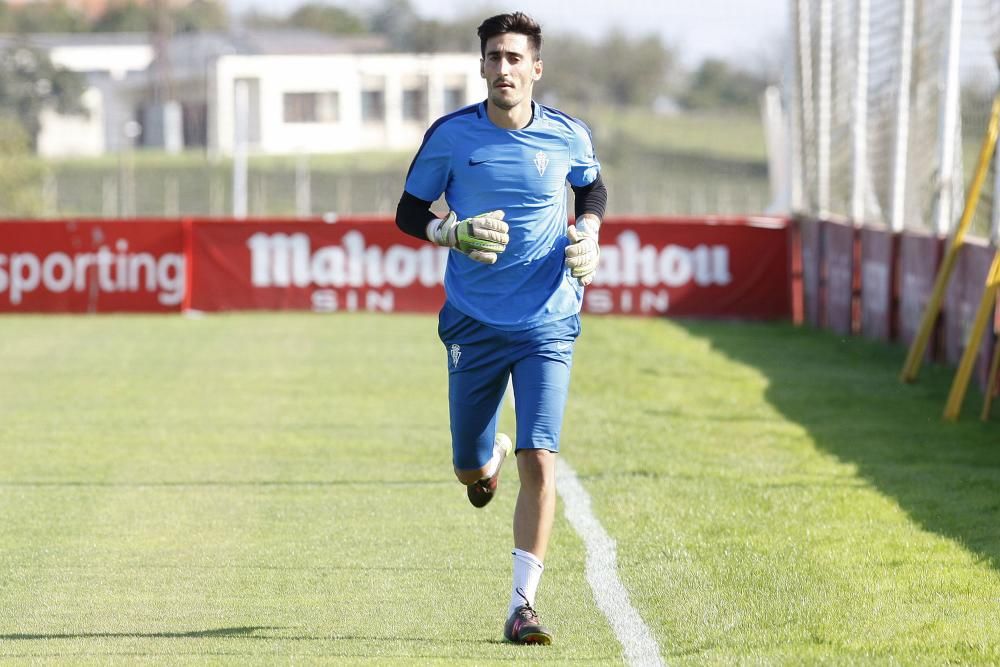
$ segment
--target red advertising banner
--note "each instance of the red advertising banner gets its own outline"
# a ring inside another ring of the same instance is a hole
[[[823,261],[821,223],[813,220],[803,220],[799,222],[801,233],[802,277],[805,322],[817,328],[822,325],[821,314],[822,287],[821,282],[821,262]]]
[[[319,311],[434,312],[444,303],[443,277],[448,251],[402,234],[391,219],[354,217],[330,224],[319,221],[235,221],[229,220],[4,222],[0,228],[0,311],[39,312],[81,312],[278,309]],[[602,228],[602,258],[596,281],[585,292],[584,308],[587,312],[767,319],[788,317],[791,313],[788,228],[784,219],[647,219],[609,219]]]
[[[824,222],[822,227],[826,274],[825,287],[826,291],[825,312],[827,326],[834,332],[845,335],[851,334],[853,329],[854,283],[855,263],[854,259],[855,231],[853,226],[832,222]]]
[[[192,269],[191,309],[206,311],[262,309],[288,309],[334,312],[338,311],[425,312],[438,310],[445,299],[442,282],[448,250],[403,234],[390,219],[346,220],[332,224],[312,222],[267,222],[195,221],[192,230]]]
[[[892,330],[893,268],[894,264],[893,251],[893,234],[885,228],[864,227],[861,231],[861,333],[867,337],[883,341],[891,340]]]
[[[0,312],[159,312],[180,311],[185,289],[185,260],[181,225],[175,221],[71,221],[54,222],[23,221],[5,222],[0,227]]]
[[[436,311],[444,301],[442,281],[448,251],[402,234],[389,219],[324,224],[312,222],[194,222],[192,237],[192,309],[209,311],[235,309],[302,309],[318,311]],[[748,220],[697,220],[606,220],[601,233],[601,265],[594,283],[585,291],[585,312],[769,319],[790,316],[787,227],[783,220],[764,218]]]
[[[664,222],[620,219],[608,219],[601,229],[601,263],[594,282],[584,293],[584,312],[764,319],[788,318],[791,314],[790,272],[788,263],[790,242],[786,220],[772,218],[745,219],[693,219]]]
[[[935,237],[905,231],[900,237],[899,246],[899,337],[904,344],[909,345],[918,331],[923,312],[930,297],[936,273],[941,241]],[[927,346],[928,359],[933,357],[934,344]]]

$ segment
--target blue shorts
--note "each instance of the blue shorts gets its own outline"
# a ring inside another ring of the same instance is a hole
[[[482,468],[492,456],[497,424],[508,380],[512,375],[516,418],[515,450],[543,448],[557,453],[565,404],[568,392],[574,342],[581,330],[579,314],[523,331],[505,331],[485,325],[455,309],[446,302],[439,315],[439,336],[445,346],[449,378],[449,397],[454,467],[461,470]]]

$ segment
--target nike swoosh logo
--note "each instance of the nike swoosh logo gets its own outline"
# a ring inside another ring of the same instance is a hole
[[[489,161],[489,159],[475,160],[470,158],[468,162],[469,166],[474,166],[479,165],[485,163]]]

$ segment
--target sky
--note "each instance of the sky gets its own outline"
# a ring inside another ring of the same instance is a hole
[[[576,33],[597,39],[612,28],[619,28],[631,35],[641,36],[653,33],[660,35],[665,44],[675,49],[685,63],[696,64],[708,57],[719,57],[733,62],[770,56],[781,52],[786,45],[790,11],[790,0],[571,0],[527,0],[519,3],[502,0],[410,0],[411,6],[424,18],[448,19],[482,10],[484,18],[494,12],[521,10],[533,16],[542,25],[543,33]],[[252,8],[271,13],[287,13],[304,0],[228,0],[230,11],[240,13]],[[361,13],[382,4],[377,0],[339,0],[332,3]]]

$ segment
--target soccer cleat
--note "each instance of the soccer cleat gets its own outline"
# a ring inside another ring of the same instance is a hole
[[[518,607],[506,622],[504,630],[504,636],[507,641],[519,644],[551,645],[553,637],[551,631],[542,625],[536,611],[531,606],[525,597],[525,604]],[[519,588],[517,593],[524,597]]]
[[[481,508],[490,502],[494,496],[498,487],[499,477],[504,460],[511,453],[513,446],[509,437],[501,432],[495,436],[494,451],[500,449],[502,453],[501,459],[493,476],[481,479],[467,487],[467,494],[470,502],[474,507]]]

